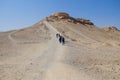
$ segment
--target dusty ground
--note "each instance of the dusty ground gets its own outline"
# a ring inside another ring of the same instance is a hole
[[[32,27],[20,30],[13,31],[7,32],[1,32],[0,35],[0,80],[119,80],[120,78],[120,42],[119,44],[120,38],[120,32],[108,33],[94,26],[85,25],[79,24],[72,24],[68,22],[63,21],[55,22],[49,22],[43,21],[45,22],[40,22],[32,26]],[[61,45],[58,41],[58,40],[55,36],[56,33],[59,33],[65,36],[66,41],[66,45]]]

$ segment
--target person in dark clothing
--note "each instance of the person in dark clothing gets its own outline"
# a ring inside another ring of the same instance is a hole
[[[59,42],[64,45],[65,43],[65,38],[62,36],[59,37]]]
[[[59,41],[61,44],[62,40],[62,36],[59,36]]]
[[[57,39],[58,38],[60,43],[64,45],[65,43],[65,38],[58,33],[56,35]]]
[[[62,35],[61,37],[61,42],[64,46],[65,42],[65,39]]]

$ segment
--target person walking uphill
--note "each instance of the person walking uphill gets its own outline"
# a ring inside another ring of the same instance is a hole
[[[63,46],[65,43],[65,39],[62,35],[61,38],[61,42]]]
[[[63,46],[65,43],[65,38],[58,33],[57,32],[56,36],[59,40],[59,41]]]
[[[61,44],[62,41],[62,37],[60,35],[59,37],[59,41]]]
[[[62,36],[59,37],[59,42],[64,45],[65,43],[65,38]]]

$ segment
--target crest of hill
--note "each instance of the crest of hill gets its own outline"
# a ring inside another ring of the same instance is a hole
[[[65,20],[69,22],[77,24],[81,24],[85,25],[86,24],[90,25],[94,25],[93,22],[89,21],[91,20],[80,18],[74,18],[68,15],[70,14],[63,12],[57,12],[59,13],[54,13],[50,16],[46,18],[48,22],[49,21],[56,21]]]
[[[120,30],[113,26],[108,26],[110,27],[106,27],[102,28],[103,30],[107,32],[111,32],[120,31]]]

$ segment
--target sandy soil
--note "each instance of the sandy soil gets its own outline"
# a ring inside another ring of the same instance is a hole
[[[118,37],[120,34],[119,32],[113,33],[114,34],[104,32],[104,31],[93,26],[78,24],[73,24],[62,21],[57,22],[49,22],[43,21],[45,22],[40,22],[36,24],[29,28],[8,32],[0,33],[0,80],[119,80],[120,78],[120,48],[119,44],[120,38],[115,37],[116,33]],[[57,33],[59,33],[65,36],[66,41],[65,45],[60,44],[57,39],[55,35]]]

